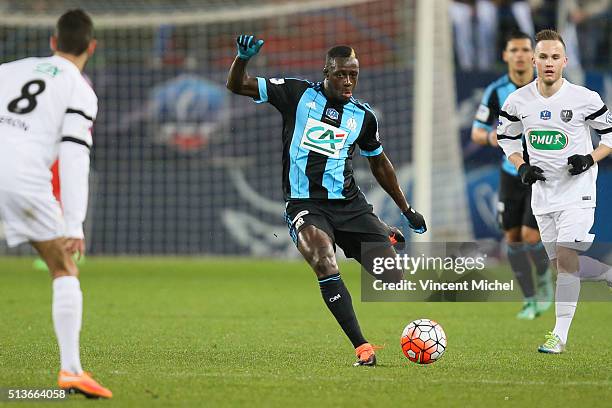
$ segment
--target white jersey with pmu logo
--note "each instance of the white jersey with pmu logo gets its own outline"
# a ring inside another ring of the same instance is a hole
[[[564,79],[561,88],[553,95],[547,98],[542,96],[537,89],[537,80],[513,92],[506,100],[500,113],[497,132],[500,145],[508,157],[514,153],[523,154],[522,135],[524,135],[530,164],[542,168],[547,181],[537,181],[532,188],[532,207],[534,215],[539,215],[572,208],[591,208],[596,206],[596,188],[597,168],[596,164],[582,174],[575,176],[569,175],[567,158],[575,154],[586,155],[593,151],[589,126],[601,135],[601,143],[612,147],[612,115],[597,93],[573,84]]]
[[[82,236],[81,225],[85,216],[87,200],[87,178],[89,170],[89,150],[92,144],[91,128],[97,112],[97,96],[75,64],[60,56],[38,58],[28,58],[0,65],[0,190],[31,196],[51,194],[51,166],[60,155],[60,176],[62,184],[62,202],[68,237]]]

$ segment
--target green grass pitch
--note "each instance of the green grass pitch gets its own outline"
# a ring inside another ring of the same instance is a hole
[[[578,406],[608,406],[612,398],[612,303],[580,303],[572,328],[568,353],[557,356],[537,354],[536,348],[555,321],[553,311],[532,322],[518,322],[514,317],[520,305],[513,303],[360,303],[359,270],[354,262],[340,265],[365,335],[372,343],[383,345],[376,368],[353,367],[353,349],[324,305],[314,276],[305,263],[245,259],[115,258],[92,258],[82,267],[81,284],[84,294],[84,322],[81,337],[83,366],[115,393],[112,401],[91,402],[74,395],[62,407],[82,406],[163,407],[172,406],[353,407],[444,406],[481,407],[530,406],[549,407]],[[0,258],[0,387],[41,388],[54,386],[59,357],[52,327],[50,307],[51,292],[50,279],[43,273],[33,271],[28,258]],[[417,366],[403,357],[399,344],[400,332],[409,321],[422,317],[435,319],[445,328],[449,348],[441,360],[430,366]]]

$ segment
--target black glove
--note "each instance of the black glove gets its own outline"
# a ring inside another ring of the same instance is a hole
[[[547,181],[543,174],[543,170],[536,166],[532,166],[526,163],[524,163],[519,167],[518,172],[519,174],[523,183],[523,184],[530,185],[534,184],[537,180],[543,181]]]
[[[410,228],[415,232],[419,234],[422,234],[427,231],[426,224],[424,218],[421,214],[417,212],[410,206],[407,211],[403,212],[403,214],[406,218],[408,222]]]
[[[568,157],[567,161],[568,165],[573,166],[568,170],[571,175],[576,175],[580,174],[584,172],[594,165],[594,160],[591,154],[584,155],[580,155],[576,154]]]

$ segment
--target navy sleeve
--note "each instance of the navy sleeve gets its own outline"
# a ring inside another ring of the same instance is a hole
[[[383,152],[383,148],[380,140],[378,128],[378,123],[376,117],[372,111],[366,110],[364,121],[360,134],[357,139],[357,143],[360,149],[360,154],[367,157],[376,156]]]
[[[257,77],[259,92],[259,98],[254,100],[257,103],[263,103],[268,102],[275,107],[281,112],[285,112],[291,109],[294,109],[305,90],[309,87],[310,82],[303,80],[288,78],[265,78]]]

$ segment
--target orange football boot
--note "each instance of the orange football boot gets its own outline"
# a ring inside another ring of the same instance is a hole
[[[375,349],[379,349],[383,347],[372,346],[370,343],[364,343],[355,349],[356,354],[358,359],[359,360],[352,365],[355,366],[376,366],[376,360]]]
[[[67,371],[61,370],[58,377],[58,382],[59,388],[68,391],[80,393],[84,394],[88,398],[112,398],[112,392],[108,389],[103,387],[94,380],[89,373],[84,372],[78,376]]]

